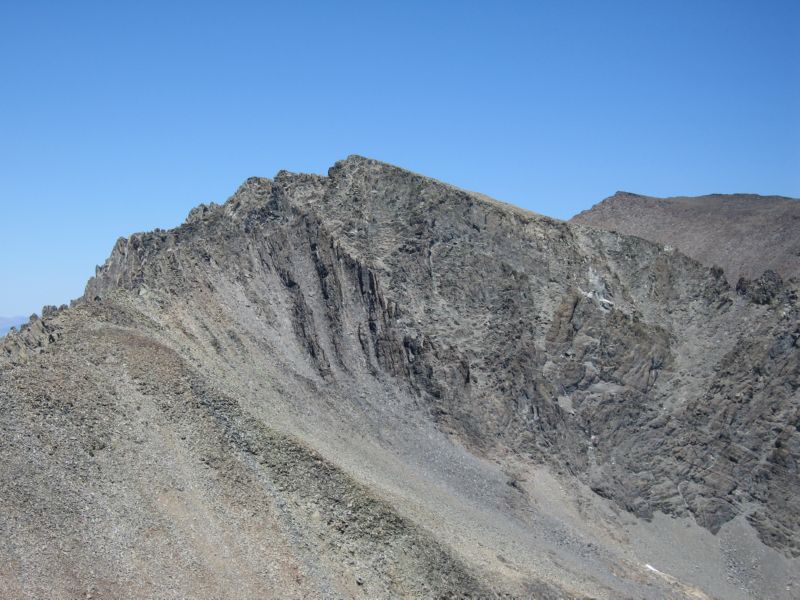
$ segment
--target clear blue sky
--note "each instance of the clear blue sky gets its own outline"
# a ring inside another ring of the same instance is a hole
[[[380,159],[553,216],[566,218],[619,189],[654,195],[751,192],[800,196],[800,1],[694,1],[390,2],[43,2],[28,0],[0,4],[0,315],[26,314],[79,296],[95,265],[104,261],[118,235],[177,225],[198,202],[224,201],[248,175],[272,176],[278,170],[321,172],[352,152]]]

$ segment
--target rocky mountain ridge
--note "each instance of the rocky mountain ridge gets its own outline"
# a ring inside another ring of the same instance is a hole
[[[704,264],[723,268],[730,283],[735,286],[740,278],[756,279],[769,270],[786,279],[800,277],[800,200],[778,196],[762,196],[754,194],[716,194],[694,197],[658,198],[623,192],[617,193],[573,217],[571,222],[638,236],[657,243],[675,247]]]
[[[24,595],[44,589],[117,595],[124,585],[140,596],[247,597],[247,589],[321,596],[592,597],[790,597],[800,548],[797,462],[800,455],[800,319],[796,283],[753,280],[733,290],[722,273],[642,239],[547,219],[370,159],[351,157],[321,176],[281,172],[273,179],[251,178],[223,205],[199,206],[181,227],[122,238],[74,307],[54,310],[3,341],[0,373],[3,528],[1,588]],[[680,523],[686,530],[679,552],[661,538]],[[178,557],[171,574],[158,567],[163,556]],[[24,549],[44,545],[54,554],[33,557]],[[646,553],[665,561],[669,569],[650,567]],[[697,573],[681,554],[705,562]],[[43,561],[59,568],[48,581]]]
[[[0,336],[4,336],[12,327],[17,327],[26,322],[28,319],[21,317],[0,317]]]

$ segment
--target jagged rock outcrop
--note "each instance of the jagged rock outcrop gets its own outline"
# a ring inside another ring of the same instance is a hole
[[[781,299],[781,294],[784,290],[783,281],[781,277],[773,271],[767,270],[757,280],[748,280],[744,278],[740,278],[736,286],[737,292],[745,296],[757,304],[770,304]],[[793,290],[786,292],[792,295]],[[792,300],[786,299],[791,302]]]
[[[23,317],[0,317],[0,337],[5,335],[12,327],[16,329],[19,326],[27,320]]]
[[[800,454],[800,317],[796,283],[769,278],[731,288],[722,272],[644,240],[541,217],[376,161],[352,156],[321,176],[281,172],[273,179],[251,178],[223,205],[199,206],[179,228],[121,238],[73,307],[52,311],[3,341],[0,368],[2,494],[0,587],[13,595],[86,592],[103,595],[247,597],[252,593],[287,596],[622,597],[732,597],[747,593],[789,597],[800,548],[798,461]],[[684,549],[660,538],[676,523],[686,530]],[[645,553],[669,561],[670,569],[647,568]],[[703,557],[702,573],[682,564],[683,555]],[[169,577],[159,561],[176,556]],[[25,549],[44,546],[48,550],[34,558]]]
[[[573,217],[571,222],[638,236],[657,243],[671,246],[706,265],[722,267],[730,283],[734,285],[740,278],[756,279],[769,269],[786,279],[800,276],[800,200],[777,196],[761,196],[753,194],[718,194],[696,197],[658,198],[624,192],[617,193]]]

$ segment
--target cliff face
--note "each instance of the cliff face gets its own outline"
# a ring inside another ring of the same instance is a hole
[[[637,236],[662,244],[670,245],[708,266],[718,265],[724,269],[728,281],[734,286],[740,278],[756,279],[766,271],[773,271],[785,279],[800,278],[800,200],[784,197],[749,194],[711,195],[696,197],[657,198],[622,192],[617,193],[572,218],[571,222]]]
[[[251,178],[223,205],[199,206],[179,228],[122,238],[74,307],[53,312],[3,341],[0,371],[3,531],[0,551],[8,560],[0,584],[21,594],[43,589],[46,564],[58,566],[53,589],[113,594],[126,587],[139,595],[248,597],[247,589],[284,595],[564,597],[673,597],[752,593],[785,595],[800,554],[798,459],[800,452],[800,317],[796,286],[770,281],[767,296],[731,289],[720,272],[644,240],[543,218],[375,161],[354,156],[333,166],[327,177],[280,172],[274,180]],[[686,528],[686,548],[675,549],[665,536],[677,522]],[[701,575],[682,562],[681,553],[706,561]],[[647,556],[658,557],[671,569],[646,569]],[[163,556],[177,557],[170,574],[157,565]],[[49,550],[35,558],[24,549],[45,544]]]

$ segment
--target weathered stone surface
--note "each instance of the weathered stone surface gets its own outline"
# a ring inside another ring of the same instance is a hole
[[[702,597],[700,589],[720,597],[785,596],[800,555],[800,396],[800,313],[795,283],[758,284],[771,299],[731,289],[721,272],[642,239],[551,220],[364,157],[352,157],[333,166],[326,177],[281,172],[273,179],[249,178],[225,204],[198,207],[180,228],[121,237],[78,303],[44,315],[3,341],[0,362],[0,509],[1,587],[23,595],[45,590],[115,595],[236,597],[248,595],[390,597]],[[721,567],[700,542],[712,537],[727,566],[754,552],[770,557],[769,566]],[[663,526],[663,514],[686,529],[683,548],[643,532]],[[647,551],[673,560],[672,576],[645,569]],[[762,541],[729,540],[732,527],[752,528]],[[704,569],[681,566],[682,555],[696,550]],[[170,577],[158,566],[164,556],[174,557]],[[25,549],[44,545],[50,549],[35,559]]]
[[[737,283],[736,290],[738,293],[747,297],[757,304],[770,304],[779,299],[779,295],[783,288],[783,282],[781,277],[773,271],[767,270],[762,276],[755,280],[748,280],[741,277]]]

